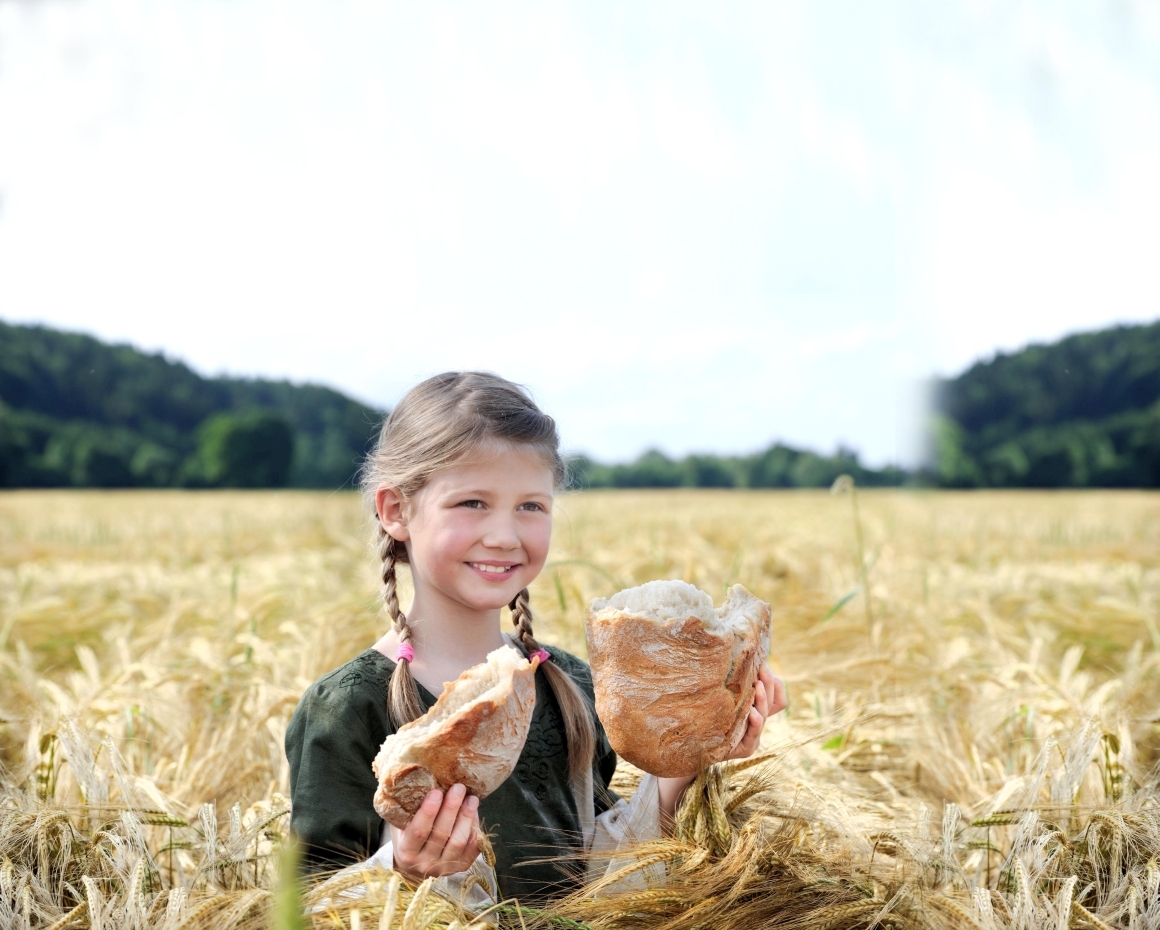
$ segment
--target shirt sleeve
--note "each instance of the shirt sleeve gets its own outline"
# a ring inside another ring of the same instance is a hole
[[[320,682],[304,693],[286,732],[285,745],[289,763],[292,811],[290,828],[303,846],[303,866],[308,871],[318,871],[365,859],[378,848],[383,822],[372,806],[377,784],[371,765],[384,736],[377,739],[346,694]]]
[[[595,822],[587,867],[587,881],[593,882],[613,875],[622,869],[634,864],[641,844],[661,837],[659,813],[659,794],[657,777],[646,774],[630,801],[618,800],[616,804],[598,817]],[[667,872],[665,864],[655,862],[650,865],[630,871],[628,875],[615,883],[602,889],[601,893],[648,889],[663,886]]]
[[[610,745],[601,725],[596,721],[597,745],[595,768],[594,814],[598,817],[615,806],[621,800],[619,795],[609,787],[617,767],[618,757]]]

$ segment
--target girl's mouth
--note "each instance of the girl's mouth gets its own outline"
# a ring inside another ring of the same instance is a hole
[[[476,562],[469,562],[468,565],[479,573],[485,575],[490,578],[500,579],[514,572],[519,566],[518,564],[504,565],[499,565]]]

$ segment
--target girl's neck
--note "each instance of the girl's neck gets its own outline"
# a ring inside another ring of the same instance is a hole
[[[411,661],[411,672],[415,679],[437,697],[441,692],[443,683],[455,680],[463,671],[486,660],[487,653],[506,644],[499,623],[500,610],[475,611],[453,603],[429,604],[417,596],[407,616],[415,658]],[[394,660],[400,640],[397,633],[392,629],[375,644],[375,649]]]

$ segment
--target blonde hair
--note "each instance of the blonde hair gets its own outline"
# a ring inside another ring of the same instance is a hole
[[[565,485],[568,471],[559,449],[559,438],[554,419],[542,412],[523,388],[489,372],[448,372],[433,377],[412,388],[384,421],[377,443],[362,466],[360,485],[376,517],[377,550],[382,562],[382,587],[384,604],[402,644],[410,641],[413,635],[397,599],[396,566],[410,562],[406,546],[384,530],[373,498],[380,488],[394,488],[405,501],[411,500],[435,474],[491,444],[518,445],[540,454],[552,470],[556,487]],[[592,765],[596,739],[587,699],[568,674],[551,661],[540,665],[561,709],[569,755],[569,775],[574,781]],[[388,714],[397,728],[425,713],[407,658],[399,657],[389,683]],[[509,603],[517,639],[530,656],[541,648],[533,636],[529,591],[525,588]]]

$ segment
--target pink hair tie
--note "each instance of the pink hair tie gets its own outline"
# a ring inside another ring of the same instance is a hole
[[[414,650],[410,643],[403,642],[399,644],[396,650],[396,654],[395,658],[396,662],[404,660],[411,662],[414,658]]]
[[[531,658],[538,659],[541,664],[546,663],[551,661],[551,657],[547,650],[541,648],[532,654]]]

